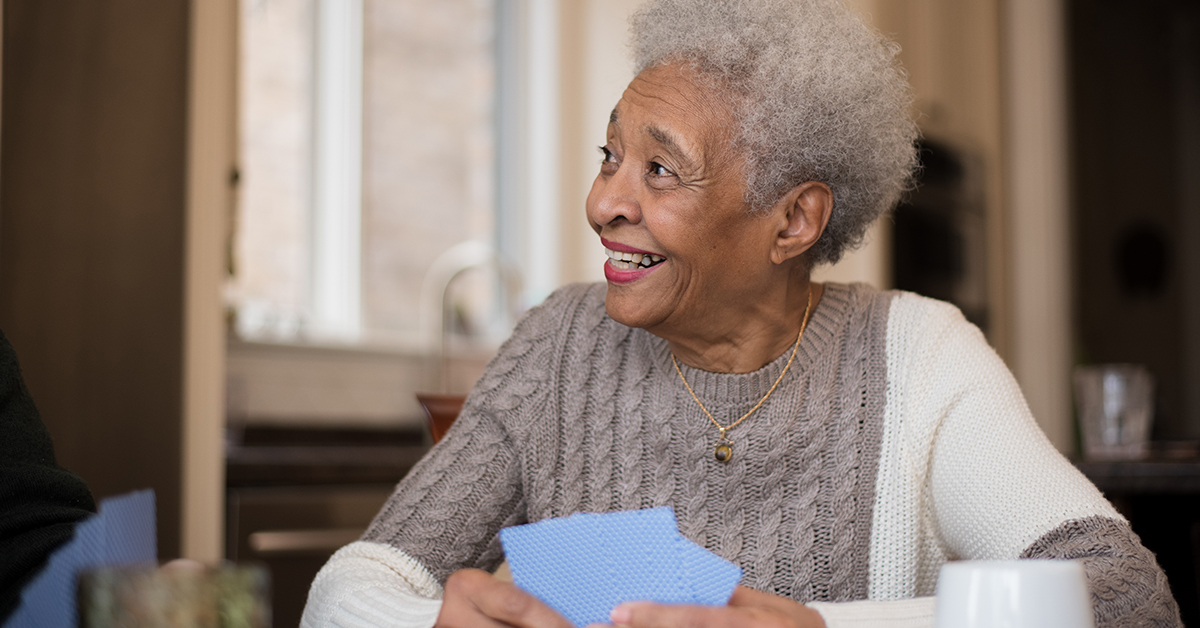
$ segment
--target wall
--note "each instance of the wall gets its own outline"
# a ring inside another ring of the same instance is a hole
[[[1012,369],[1040,426],[1059,450],[1070,453],[1075,444],[1069,380],[1071,361],[1068,164],[1065,83],[1065,34],[1061,0],[854,0],[851,4],[875,26],[902,45],[901,60],[909,74],[915,97],[915,115],[924,135],[966,153],[980,165],[987,235],[986,262],[989,340]],[[872,254],[871,246],[860,252],[860,259]]]
[[[184,0],[119,0],[61,3],[38,0],[4,0],[2,139],[0,143],[0,324],[19,353],[27,382],[53,437],[60,463],[81,475],[97,498],[150,486],[157,492],[160,556],[171,557],[179,554],[186,115],[187,111],[188,3]]]
[[[226,327],[223,288],[229,269],[229,219],[233,209],[236,121],[235,83],[236,71],[236,0],[204,0],[191,3],[189,34],[187,149],[186,245],[184,275],[184,321],[182,390],[182,489],[181,554],[191,559],[213,562],[223,557],[224,504],[225,350]]]
[[[560,192],[562,210],[561,227],[563,253],[562,284],[577,281],[603,281],[602,266],[606,260],[598,238],[587,223],[585,201],[599,167],[599,153],[596,148],[604,143],[609,114],[633,76],[633,63],[626,45],[628,34],[628,19],[641,0],[584,0],[561,3],[561,107],[563,182]]]
[[[1069,245],[1069,178],[1066,45],[1063,0],[1008,0],[1001,5],[1003,65],[1003,83],[1006,217],[1004,262],[1008,278],[1011,337],[1008,363],[1022,388],[1031,411],[1054,445],[1066,453],[1074,449],[1074,427],[1070,382],[1072,341]]]
[[[1003,356],[1009,351],[1009,321],[1004,305],[1007,301],[1004,254],[1005,212],[1003,193],[1003,154],[1001,82],[1000,0],[976,0],[969,2],[954,0],[858,0],[878,28],[902,45],[900,59],[909,74],[915,97],[915,115],[925,138],[952,147],[980,172],[974,178],[980,186],[988,238],[984,246],[987,270],[983,298],[988,304],[988,338]]]

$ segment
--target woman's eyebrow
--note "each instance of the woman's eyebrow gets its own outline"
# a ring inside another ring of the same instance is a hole
[[[645,130],[648,135],[657,142],[662,145],[675,157],[686,163],[685,166],[694,166],[693,161],[686,151],[683,150],[672,134],[667,131],[652,125],[648,125]]]

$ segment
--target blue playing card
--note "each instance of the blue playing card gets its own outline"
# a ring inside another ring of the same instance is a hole
[[[76,582],[79,574],[85,570],[100,567],[125,565],[145,562],[154,563],[157,559],[154,491],[145,490],[103,500],[98,512],[77,524],[73,538],[54,552],[43,569],[23,589],[20,604],[5,624],[5,628],[54,628],[77,625],[76,602]]]
[[[650,600],[666,603],[689,603],[691,599],[689,588],[685,582],[682,562],[681,543],[685,541],[678,533],[673,512],[669,507],[643,510],[579,515],[591,519],[598,532],[596,536],[607,576],[603,586],[605,606],[604,617],[606,621],[608,610],[621,602],[633,600]]]
[[[690,603],[706,605],[725,605],[742,577],[742,568],[684,537],[680,537],[685,547],[682,551],[682,570],[687,575],[686,580],[689,586]]]
[[[155,496],[153,490],[142,490],[104,499],[100,505],[100,517],[104,522],[105,535],[104,546],[106,553],[103,562],[105,566],[115,566],[140,563],[152,563],[157,561],[157,544],[155,506]]]
[[[536,524],[505,529],[500,532],[515,583],[541,599],[577,625],[581,619],[595,615],[595,610],[604,604],[604,600],[595,595],[603,589],[602,583],[608,573],[601,567],[603,560],[598,545],[594,542],[597,531],[593,522],[578,517],[547,520]]]
[[[611,609],[622,602],[642,600],[662,603],[719,605],[726,603],[741,576],[740,568],[679,534],[673,510],[669,506],[651,509],[597,514],[582,513],[504,529],[500,534],[515,584],[545,602],[578,627],[593,623],[607,623]]]

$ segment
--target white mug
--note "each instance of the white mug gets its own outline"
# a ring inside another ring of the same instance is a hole
[[[1082,564],[1077,561],[1055,560],[1013,560],[1009,561],[967,561],[946,563],[941,568],[937,588],[935,623],[936,628],[1094,628],[1093,611]]]

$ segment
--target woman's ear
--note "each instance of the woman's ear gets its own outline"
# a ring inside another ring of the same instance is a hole
[[[833,205],[833,197],[831,189],[826,184],[818,182],[805,182],[792,189],[771,210],[782,219],[782,229],[777,233],[771,253],[771,258],[774,263],[781,264],[802,254],[811,248],[820,237],[829,221]]]

